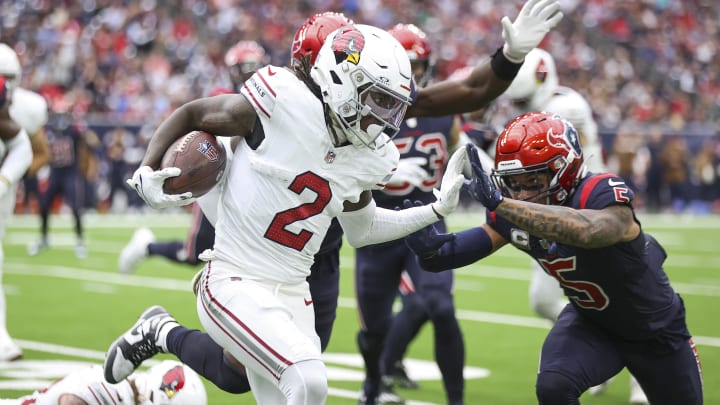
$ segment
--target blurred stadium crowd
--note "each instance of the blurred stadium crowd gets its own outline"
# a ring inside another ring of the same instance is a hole
[[[267,49],[275,65],[287,65],[293,32],[306,17],[319,11],[339,10],[356,21],[387,28],[398,22],[415,23],[428,33],[437,53],[436,70],[441,78],[464,66],[476,64],[501,44],[499,20],[505,15],[514,15],[521,1],[463,0],[344,0],[216,0],[212,1],[102,0],[55,1],[44,0],[13,0],[0,3],[0,40],[17,50],[23,66],[22,86],[45,95],[53,111],[70,111],[95,132],[96,140],[89,142],[99,161],[90,176],[86,206],[95,207],[113,202],[113,191],[125,191],[122,180],[136,167],[155,125],[177,106],[191,99],[204,96],[217,87],[230,87],[223,59],[225,51],[240,39],[256,40]],[[634,180],[651,209],[720,211],[720,180],[720,48],[720,5],[715,0],[585,0],[562,0],[565,19],[547,37],[543,45],[557,60],[560,82],[584,94],[594,109],[612,171]]]

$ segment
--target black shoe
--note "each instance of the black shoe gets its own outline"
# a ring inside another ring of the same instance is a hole
[[[156,354],[165,351],[163,347],[168,331],[173,327],[178,325],[174,318],[161,306],[154,306],[145,310],[134,325],[120,337],[113,342],[109,349],[104,362],[104,374],[106,381],[115,384],[125,379],[144,361],[152,357]]]
[[[378,397],[378,404],[397,405],[405,405],[405,400],[397,394],[393,390],[392,380],[386,377],[382,378],[380,393]]]
[[[358,404],[359,405],[380,405],[380,402],[379,402],[377,397],[373,398],[369,397],[364,393],[366,392],[362,392],[359,399]]]
[[[402,362],[400,360],[395,364],[393,372],[388,376],[391,377],[394,385],[400,388],[407,389],[418,389],[419,385],[416,381],[412,379],[407,375],[406,370]]]

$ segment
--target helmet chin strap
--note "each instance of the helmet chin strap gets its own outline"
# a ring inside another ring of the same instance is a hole
[[[323,106],[325,114],[327,129],[330,134],[333,145],[337,147],[343,146],[344,144],[348,143],[346,132],[344,126],[337,116],[329,107],[326,103],[323,103]]]

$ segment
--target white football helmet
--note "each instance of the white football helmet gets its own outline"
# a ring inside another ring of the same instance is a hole
[[[12,93],[19,83],[21,78],[22,71],[17,54],[11,47],[4,43],[0,43],[0,75],[4,76],[7,80],[8,93]]]
[[[138,405],[207,405],[207,397],[205,388],[199,376],[189,367],[179,362],[171,360],[166,360],[152,367],[146,372],[136,372],[134,381],[139,395]]]
[[[524,62],[517,75],[508,88],[501,97],[514,101],[524,112],[539,111],[543,111],[547,102],[552,96],[559,84],[557,72],[553,57],[547,52],[539,48],[535,48],[526,55]]]
[[[551,112],[559,115],[572,123],[578,132],[585,156],[585,163],[589,169],[594,172],[602,172],[607,171],[605,164],[602,144],[599,137],[597,124],[595,122],[591,108],[588,102],[581,94],[574,90],[560,85],[557,90],[544,107],[543,110],[547,112]]]
[[[384,134],[391,138],[396,135],[414,95],[414,85],[409,58],[403,46],[389,33],[373,26],[357,24],[342,27],[330,34],[318,53],[316,61],[311,72],[311,77],[320,87],[323,99],[329,108],[332,119],[336,121],[341,130],[350,142],[357,147],[365,147],[376,149],[383,146],[386,142],[377,142],[378,137]]]
[[[557,114],[571,122],[575,128],[580,131],[587,132],[589,126],[594,126],[595,124],[590,106],[586,99],[579,93],[569,88],[560,86],[555,94],[548,101],[543,107],[543,111],[551,112]]]

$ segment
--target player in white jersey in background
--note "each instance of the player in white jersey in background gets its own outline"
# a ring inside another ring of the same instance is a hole
[[[411,102],[412,115],[443,115],[478,108],[504,92],[526,55],[563,16],[555,0],[529,0],[514,23],[503,18],[504,47],[463,82],[443,82],[415,92],[408,56],[400,44],[384,30],[366,25],[343,26],[327,38],[308,77],[281,67],[265,66],[244,84],[240,95],[222,95],[188,102],[172,113],[155,131],[141,165],[129,182],[150,206],[160,208],[191,203],[192,194],[168,195],[161,192],[164,179],[181,174],[178,168],[159,168],[160,160],[171,143],[191,130],[241,137],[220,201],[214,249],[200,279],[197,306],[199,318],[209,334],[246,367],[253,394],[259,404],[323,404],[327,395],[327,377],[314,327],[312,301],[306,280],[315,255],[333,217],[338,217],[349,243],[355,247],[396,239],[450,214],[456,207],[466,157],[461,148],[451,159],[435,203],[398,211],[376,208],[370,190],[383,188],[398,165],[399,152],[391,141]],[[134,367],[131,362],[163,346],[167,334],[175,325],[168,321],[154,326],[149,321],[140,341],[111,348],[104,368],[109,382],[122,380]]]
[[[137,371],[119,384],[109,384],[104,380],[102,365],[93,365],[76,370],[46,387],[35,392],[17,399],[0,399],[0,405],[164,405],[207,405],[207,396],[203,383],[197,374],[190,368],[177,361],[166,360],[144,371]]]
[[[38,144],[38,157],[35,161],[35,168],[47,162],[42,160],[42,145],[48,151],[41,129],[47,118],[46,104],[41,96],[17,87],[21,72],[19,61],[14,51],[7,44],[0,44],[0,79],[2,79],[2,120],[5,127],[0,150],[0,226],[0,240],[4,240],[5,229],[13,215],[17,185],[29,168],[33,167],[33,139],[29,135],[40,134],[34,142]],[[10,361],[19,359],[22,355],[21,349],[13,342],[8,333],[6,323],[6,303],[4,293],[0,293],[0,361]],[[4,258],[2,246],[0,246],[0,276],[1,278]]]
[[[572,123],[578,132],[583,151],[585,164],[590,172],[599,173],[607,171],[603,149],[590,105],[582,95],[573,89],[560,85],[554,60],[551,54],[539,47],[528,53],[523,66],[516,77],[501,98],[510,100],[520,112],[543,111],[555,113]],[[556,279],[545,273],[539,264],[533,260],[529,296],[531,308],[540,316],[554,322],[562,310],[568,302]],[[648,404],[645,394],[635,379],[631,378],[631,392],[630,403],[635,404]],[[588,390],[593,396],[603,392],[607,386],[607,382]]]

